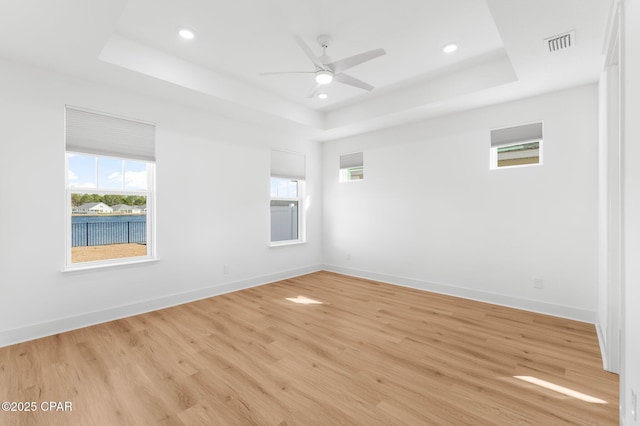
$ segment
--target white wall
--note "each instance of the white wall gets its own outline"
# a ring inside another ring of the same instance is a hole
[[[0,115],[1,119],[0,194],[0,346],[14,342],[214,294],[316,270],[321,263],[321,219],[320,148],[317,143],[301,140],[295,135],[232,121],[198,110],[194,110],[10,62],[1,62],[0,70]],[[64,202],[64,109],[65,103],[157,123],[157,249],[160,260],[154,263],[79,272],[61,272],[64,261],[65,207]],[[307,159],[307,193],[311,202],[307,217],[308,244],[285,247],[269,248],[269,189],[270,151],[272,147],[306,153]],[[223,265],[229,265],[229,275],[223,275]]]
[[[598,93],[596,84],[572,89],[323,144],[323,206],[324,258],[328,269],[448,293],[594,322],[597,305]],[[489,129],[536,121],[544,121],[544,166],[489,170]],[[338,183],[339,155],[364,151],[364,181]],[[533,278],[544,278],[544,290],[533,288]]]

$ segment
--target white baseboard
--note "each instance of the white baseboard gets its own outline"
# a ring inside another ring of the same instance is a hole
[[[322,270],[321,264],[304,267],[222,284],[126,305],[114,307],[104,310],[81,314],[46,322],[34,324],[13,329],[0,331],[0,347],[7,346],[97,324],[132,316],[219,295],[257,286]]]
[[[369,279],[386,283],[443,294],[524,310],[595,324],[596,312],[588,310],[509,296],[439,283],[434,283],[403,277],[395,276],[357,269],[325,264],[322,269],[329,271],[361,278]]]
[[[604,334],[600,322],[596,318],[595,325],[596,331],[600,348],[603,365],[603,369],[609,371],[608,366],[607,348],[605,339],[604,338]]]
[[[257,286],[322,270],[428,291],[515,308],[591,323],[595,323],[596,313],[591,311],[570,307],[469,289],[373,272],[331,265],[313,265],[304,267],[199,289],[98,311],[76,315],[8,330],[0,331],[0,347],[7,346],[89,326],[182,304],[214,296]],[[599,338],[602,332],[596,324]]]

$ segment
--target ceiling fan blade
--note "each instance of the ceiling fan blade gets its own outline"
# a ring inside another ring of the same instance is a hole
[[[365,82],[343,73],[339,73],[334,76],[334,80],[343,84],[349,85],[369,91],[373,90],[375,87]]]
[[[314,98],[316,95],[320,87],[320,84],[316,83],[315,83],[310,90],[307,96],[309,98]]]
[[[328,64],[328,66],[332,68],[335,73],[339,73],[346,70],[350,68],[378,57],[386,54],[385,50],[381,48],[377,49],[366,52],[346,58]]]
[[[315,74],[315,72],[313,71],[305,71],[295,72],[291,71],[293,72],[267,72],[259,73],[259,75],[272,75],[291,74]]]
[[[315,55],[311,49],[304,41],[300,36],[296,35],[294,38],[298,44],[302,49],[315,66],[322,69],[325,69],[324,65],[321,62],[317,56]]]

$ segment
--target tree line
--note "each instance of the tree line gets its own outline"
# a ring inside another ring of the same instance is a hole
[[[71,202],[73,207],[77,207],[87,203],[97,202],[101,202],[109,206],[115,206],[113,205],[123,204],[131,206],[138,206],[146,204],[146,196],[108,194],[103,195],[95,194],[71,194]]]

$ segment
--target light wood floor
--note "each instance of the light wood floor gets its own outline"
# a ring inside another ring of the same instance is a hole
[[[0,401],[71,401],[73,412],[0,413],[0,425],[343,425],[493,425],[617,425],[618,376],[603,371],[593,325],[323,272],[296,278],[0,349]],[[590,403],[515,377],[535,378],[600,400]],[[316,300],[322,304],[293,303],[286,298],[302,301]]]

